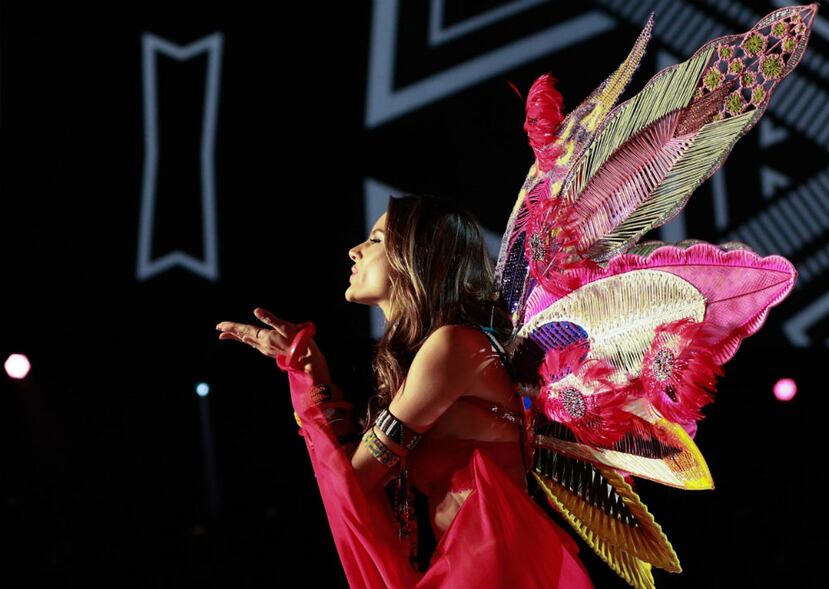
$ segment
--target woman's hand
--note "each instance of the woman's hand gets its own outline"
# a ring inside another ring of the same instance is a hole
[[[260,308],[256,308],[253,313],[260,321],[266,324],[269,328],[253,325],[231,322],[221,322],[215,328],[220,331],[219,340],[231,339],[250,345],[266,356],[276,358],[277,354],[285,355],[289,353],[291,344],[299,329],[296,324],[279,319],[267,310]],[[315,384],[330,384],[331,379],[326,360],[311,337],[308,341],[308,349],[300,356],[299,361],[305,372],[311,375]]]

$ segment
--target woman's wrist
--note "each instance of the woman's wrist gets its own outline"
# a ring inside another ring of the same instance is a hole
[[[315,404],[319,405],[326,402],[333,401],[345,401],[344,394],[341,388],[337,385],[330,382],[314,384],[309,390],[308,395]]]
[[[319,407],[332,433],[337,439],[341,446],[350,446],[359,442],[361,438],[352,419],[353,404],[344,399],[343,391],[339,386],[333,383],[328,382],[313,385],[307,392],[311,402]],[[298,414],[294,411],[294,416],[298,426],[302,429],[302,424]]]
[[[306,374],[310,375],[314,384],[323,384],[330,383],[332,380],[328,366],[326,361],[313,339],[308,342],[308,348],[305,354],[300,360],[303,370]]]
[[[322,366],[317,365],[315,366],[307,365],[304,370],[311,378],[313,385],[321,385],[331,383],[332,379],[328,367],[324,365]]]

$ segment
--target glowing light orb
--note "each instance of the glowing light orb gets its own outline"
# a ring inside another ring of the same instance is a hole
[[[773,387],[773,391],[776,399],[782,401],[789,401],[797,394],[797,386],[794,380],[790,378],[784,378],[777,381]]]
[[[15,379],[22,379],[26,377],[30,371],[31,365],[27,357],[22,354],[11,354],[4,363],[4,367],[8,376]]]
[[[196,384],[195,388],[197,395],[201,397],[205,397],[209,394],[210,388],[209,384],[204,382],[200,382]]]

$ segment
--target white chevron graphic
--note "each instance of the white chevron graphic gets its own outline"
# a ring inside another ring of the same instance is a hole
[[[792,182],[789,177],[768,166],[761,166],[760,170],[761,191],[764,198],[769,201],[779,189],[788,187]]]
[[[812,344],[811,339],[806,332],[809,327],[821,321],[829,312],[829,292],[827,292],[801,310],[784,324],[783,329],[790,341],[795,345],[801,347],[806,347]],[[826,341],[827,345],[829,345],[829,340]]]
[[[145,151],[145,157],[142,183],[138,250],[136,272],[137,280],[142,281],[177,266],[184,268],[207,279],[215,281],[219,278],[214,165],[215,132],[218,107],[221,56],[223,37],[221,33],[215,33],[183,47],[174,44],[151,33],[144,33],[142,37],[142,62]],[[154,219],[155,215],[159,144],[157,75],[155,58],[157,54],[166,55],[180,61],[187,60],[206,52],[208,58],[200,154],[202,225],[204,259],[199,260],[182,251],[174,251],[154,260],[151,256]]]
[[[448,27],[443,27],[442,19],[445,7],[445,0],[431,0],[429,19],[429,46],[436,46],[446,43],[452,40],[471,33],[486,26],[514,15],[543,3],[548,0],[515,0]]]
[[[789,132],[785,127],[779,126],[767,118],[763,118],[758,122],[759,144],[762,148],[767,148],[775,144],[785,140],[789,137]]]
[[[463,90],[477,83],[539,57],[607,32],[616,27],[616,20],[600,10],[594,10],[581,15],[440,72],[401,89],[393,89],[396,52],[399,0],[375,0],[373,6],[365,126],[373,128]],[[496,11],[495,16],[502,18],[516,11]],[[486,24],[490,24],[493,18],[491,14]],[[439,3],[433,3],[432,8],[439,7]],[[482,26],[479,22],[474,28]]]

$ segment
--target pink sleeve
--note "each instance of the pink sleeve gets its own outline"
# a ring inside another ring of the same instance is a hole
[[[400,542],[388,514],[389,508],[369,500],[357,481],[350,458],[335,437],[319,407],[311,401],[308,392],[313,383],[311,377],[302,371],[288,370],[292,404],[301,422],[301,434],[303,435],[338,553],[350,586],[370,589],[401,588],[415,587],[421,574],[411,569],[404,544]]]

